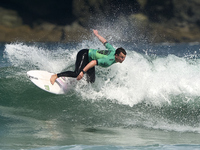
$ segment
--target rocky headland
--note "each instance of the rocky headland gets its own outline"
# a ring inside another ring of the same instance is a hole
[[[178,43],[183,42],[200,42],[200,0],[167,0],[163,1],[159,0],[66,0],[41,0],[43,1],[35,0],[1,0],[0,5],[0,42],[13,42],[17,41],[28,42],[74,42],[92,38],[91,33],[91,28],[104,29],[104,32],[108,31],[117,32],[120,37],[115,39],[130,42],[143,42],[143,41],[151,43],[168,42]]]

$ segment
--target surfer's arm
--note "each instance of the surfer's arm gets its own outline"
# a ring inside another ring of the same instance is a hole
[[[107,40],[101,36],[99,35],[97,30],[93,30],[93,32],[95,35],[103,44],[107,42]]]
[[[77,75],[77,80],[79,80],[83,78],[84,72],[86,72],[91,68],[93,68],[96,64],[97,66],[97,61],[96,60],[92,60],[91,62],[86,65],[83,69],[83,72],[82,70],[78,76]]]

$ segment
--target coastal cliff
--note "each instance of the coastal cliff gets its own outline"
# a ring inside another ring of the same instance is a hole
[[[45,0],[41,1],[37,0],[32,1],[28,0],[1,0],[0,5],[0,42],[13,42],[17,41],[32,42],[74,42],[91,38],[91,28],[100,29],[98,30],[104,29],[104,32],[109,31],[118,33],[119,37],[115,37],[115,40],[119,40],[129,42],[147,42],[151,43],[166,42],[200,42],[200,0],[182,0],[184,1],[176,0],[167,0],[163,1],[157,0],[67,0]]]

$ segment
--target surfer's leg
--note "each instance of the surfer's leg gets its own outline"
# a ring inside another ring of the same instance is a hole
[[[88,55],[88,51],[90,50],[86,49],[84,49],[80,51],[79,52],[77,55],[77,57],[75,67],[75,71],[73,72],[75,72],[77,76],[76,77],[78,76],[83,69],[89,62]]]
[[[95,81],[95,67],[92,68],[87,71],[87,82],[94,83]]]
[[[80,50],[77,55],[75,66],[75,71],[68,71],[60,73],[57,74],[58,77],[62,77],[63,76],[68,77],[72,77],[76,78],[82,70],[88,63],[89,62],[88,59],[88,49],[82,49],[84,50]]]

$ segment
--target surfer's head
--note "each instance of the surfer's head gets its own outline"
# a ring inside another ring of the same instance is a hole
[[[118,62],[122,63],[125,59],[127,53],[126,52],[121,46],[120,48],[116,49],[115,55],[115,59],[117,63]]]

